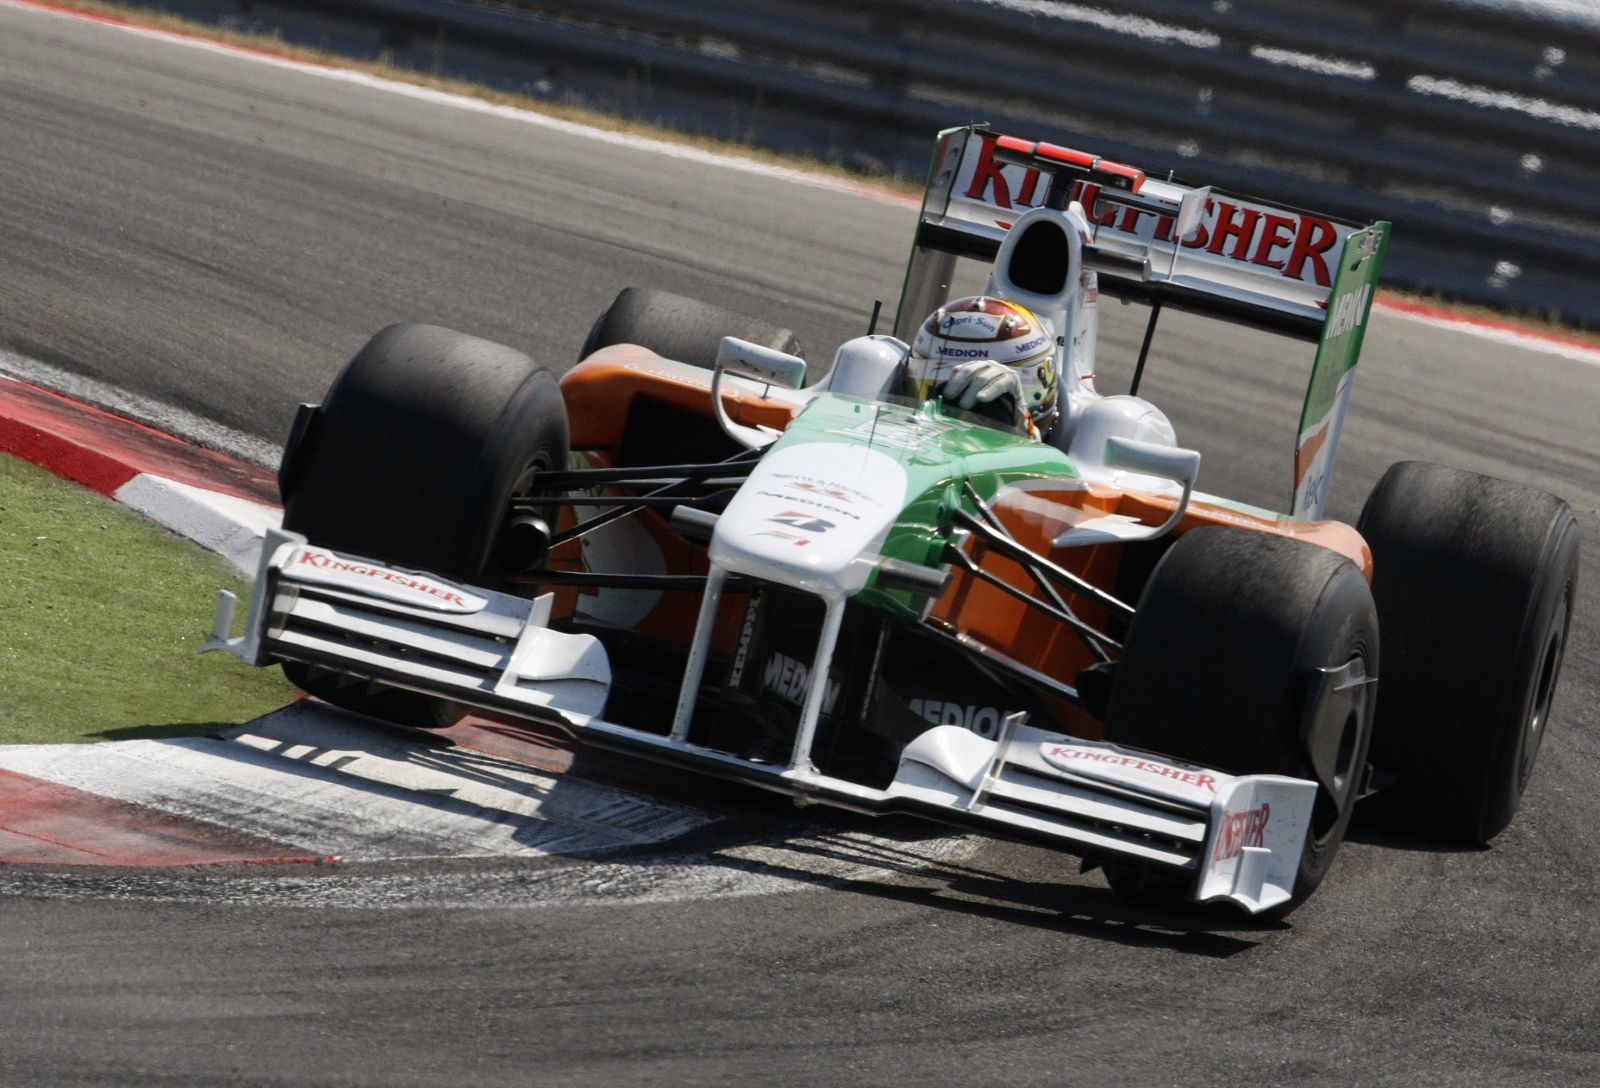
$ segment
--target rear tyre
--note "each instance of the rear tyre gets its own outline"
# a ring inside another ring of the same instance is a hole
[[[510,565],[500,546],[512,494],[531,490],[537,473],[566,467],[568,428],[564,402],[554,374],[512,349],[446,329],[422,325],[393,325],[374,336],[339,373],[320,408],[300,431],[280,476],[285,509],[284,526],[325,547],[490,588],[506,588]],[[300,687],[338,706],[409,725],[438,726],[460,718],[462,707],[433,697],[361,681],[299,663],[285,663],[285,673]]]
[[[709,369],[715,366],[718,347],[723,336],[733,336],[797,356],[802,355],[800,344],[791,330],[758,319],[665,291],[630,287],[623,290],[593,326],[579,354],[580,361],[601,348],[621,344],[636,344],[668,359]]]
[[[1545,491],[1421,461],[1393,464],[1370,496],[1357,525],[1375,556],[1373,583],[1385,644],[1385,668],[1373,744],[1373,766],[1397,780],[1369,803],[1374,818],[1396,828],[1474,845],[1486,843],[1507,826],[1517,810],[1545,734],[1573,611],[1578,571],[1578,524],[1569,505]]]
[[[1340,692],[1321,682],[1320,669],[1347,669],[1343,680],[1371,679],[1377,675],[1378,641],[1377,614],[1363,574],[1344,557],[1316,545],[1228,528],[1208,527],[1185,533],[1158,563],[1141,596],[1115,676],[1106,721],[1108,740],[1237,774],[1274,773],[1315,780],[1320,787],[1288,910],[1304,901],[1324,878],[1342,841],[1362,785],[1371,730],[1373,684],[1358,684]],[[1161,869],[1138,874],[1119,862],[1111,883],[1119,892],[1179,889]]]

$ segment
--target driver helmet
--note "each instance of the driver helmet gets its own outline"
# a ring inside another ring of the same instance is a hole
[[[998,362],[1016,369],[1023,388],[1025,407],[1041,433],[1047,432],[1054,419],[1057,398],[1055,364],[1056,334],[1050,322],[1020,305],[991,295],[953,299],[929,316],[914,335],[907,367],[913,394],[924,400],[936,394],[961,363],[982,360]]]

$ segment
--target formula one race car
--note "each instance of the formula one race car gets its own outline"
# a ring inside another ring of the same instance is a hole
[[[893,334],[849,339],[813,385],[788,331],[665,292],[629,289],[598,319],[578,364],[559,379],[516,351],[441,328],[397,325],[377,334],[343,369],[321,405],[301,408],[282,459],[284,530],[267,536],[245,634],[230,639],[234,600],[225,593],[208,647],[283,668],[303,689],[346,707],[410,725],[442,725],[469,706],[559,728],[596,745],[862,812],[911,812],[961,827],[1045,843],[1102,866],[1115,889],[1283,912],[1307,898],[1326,874],[1357,802],[1370,795],[1407,827],[1483,843],[1512,819],[1546,727],[1576,589],[1577,529],[1569,507],[1543,492],[1433,465],[1399,463],[1379,483],[1355,528],[1321,516],[1389,224],[1357,224],[1154,178],[1077,151],[995,135],[979,125],[940,134]],[[1316,345],[1294,461],[1293,510],[1279,515],[1195,491],[1200,454],[1178,445],[1167,416],[1137,394],[1143,351],[1128,395],[1104,395],[1092,384],[1099,293],[1166,307],[1266,328]],[[977,260],[986,295],[1040,314],[1057,335],[1043,362],[1056,389],[1053,426],[975,414],[906,381],[911,340]]]

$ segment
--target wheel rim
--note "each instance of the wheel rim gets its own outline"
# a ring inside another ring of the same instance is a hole
[[[1319,790],[1313,810],[1312,823],[1312,835],[1318,843],[1325,842],[1337,828],[1342,814],[1347,807],[1355,754],[1360,734],[1360,713],[1353,711],[1345,717],[1340,739],[1332,792],[1325,787]]]
[[[522,572],[509,553],[506,544],[510,515],[511,501],[519,499],[535,499],[550,492],[537,492],[535,485],[538,476],[555,468],[556,456],[548,447],[540,447],[515,477],[507,499],[502,505],[504,510],[501,522],[495,530],[495,538],[490,553],[485,577],[507,585],[508,579]]]
[[[1365,690],[1364,682],[1342,720],[1332,767],[1331,782],[1320,782],[1311,820],[1311,837],[1320,846],[1338,833],[1343,817],[1349,810],[1353,802],[1366,715],[1367,700],[1360,692]],[[1345,661],[1345,669],[1353,667],[1363,681],[1368,680],[1365,655],[1358,652]]]
[[[1530,777],[1543,737],[1563,653],[1568,614],[1571,606],[1570,586],[1565,593],[1560,607],[1555,612],[1556,620],[1548,636],[1538,670],[1535,689],[1528,716],[1524,728],[1519,762],[1517,787],[1519,793],[1524,789]]]

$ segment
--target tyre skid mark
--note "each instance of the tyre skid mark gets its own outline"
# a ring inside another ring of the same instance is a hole
[[[921,830],[873,834],[821,818],[754,812],[727,821],[721,814],[563,774],[397,729],[305,701],[216,737],[0,748],[0,860],[57,865],[185,866],[278,860],[344,862],[320,877],[229,877],[225,887],[181,869],[109,881],[72,874],[8,871],[5,884],[54,894],[196,900],[217,898],[343,906],[548,906],[641,903],[762,895],[921,870],[967,857],[977,846],[973,837]],[[4,785],[33,794],[32,819],[6,819]],[[52,810],[99,827],[98,836],[54,833]],[[469,863],[468,869],[440,875],[427,864]],[[534,760],[548,760],[549,746],[529,745]],[[165,828],[168,845],[147,830]],[[473,726],[457,730],[470,741]]]

